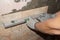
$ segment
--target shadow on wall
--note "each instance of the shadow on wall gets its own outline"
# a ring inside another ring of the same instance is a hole
[[[56,0],[32,0],[32,1],[27,3],[27,6],[25,6],[21,9],[17,10],[16,9],[12,9],[12,12],[10,13],[15,13],[16,12],[28,10],[41,7],[45,6],[49,6],[48,9],[48,13],[53,13],[60,9],[60,4],[59,6],[60,2],[59,0],[56,2]],[[58,6],[58,7],[57,8],[57,6]]]
[[[32,0],[32,1],[27,3],[27,6],[25,6],[20,10],[17,11],[23,11],[31,9],[38,8],[44,6],[48,5],[47,4],[47,1],[49,0]],[[14,12],[16,12],[16,9],[11,10]]]
[[[45,6],[47,5],[47,1],[49,0],[32,0],[32,2],[29,2],[27,6],[23,7],[22,10],[27,10],[36,8],[40,7]]]
[[[48,9],[48,13],[54,13],[58,11],[59,9],[60,11],[60,0],[55,1],[57,0],[33,0],[30,2],[28,2],[27,6],[25,6],[20,10],[17,11],[23,11],[31,9],[37,8],[45,6],[49,6]],[[12,10],[15,12],[17,10]]]
[[[13,13],[23,11],[32,9],[42,7],[47,5],[48,0],[32,0],[32,1],[27,3],[27,6],[25,6],[21,9],[19,10],[13,9],[12,12],[9,13]]]
[[[49,6],[48,9],[48,13],[54,13],[60,10],[60,0],[48,0],[47,6],[48,5]]]

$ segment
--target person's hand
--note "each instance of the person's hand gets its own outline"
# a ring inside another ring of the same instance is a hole
[[[57,11],[56,16],[57,17],[49,19],[43,22],[36,23],[36,26],[37,30],[41,31],[41,32],[53,35],[60,35],[60,12],[58,12]]]
[[[46,21],[48,23],[48,27],[49,26],[53,28],[58,29],[60,30],[60,11],[56,13],[56,17]]]

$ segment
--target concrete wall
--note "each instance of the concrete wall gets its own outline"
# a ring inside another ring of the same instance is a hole
[[[19,25],[6,29],[5,28],[3,24],[1,23],[5,22],[6,22],[6,23],[11,21],[13,19],[18,19],[26,17],[32,15],[40,13],[46,13],[47,12],[47,8],[49,7],[46,6],[44,7],[38,8],[30,10],[29,10],[22,12],[18,12],[16,13],[3,16],[0,16],[0,40],[41,40],[41,37],[34,32],[29,29],[26,24]]]
[[[47,4],[47,0],[29,0],[28,2],[22,1],[21,3],[21,1],[16,3],[16,2],[13,1],[15,0],[0,0],[0,14],[13,13],[15,12],[28,10],[41,7],[44,6],[48,5]]]
[[[8,0],[8,3],[7,0],[0,0],[0,14],[6,14],[6,13],[14,13],[14,12],[18,12],[18,11],[25,11],[25,10],[34,9],[34,8],[39,8],[40,7],[48,5],[49,6],[48,12],[53,13],[57,11],[60,10],[60,1],[58,0],[57,2],[56,0],[30,0],[30,2],[25,3],[25,1],[23,1],[24,3],[22,3],[20,1],[16,3],[13,0]],[[25,5],[24,7],[23,5]],[[23,7],[22,6],[23,6]],[[22,8],[21,7],[22,7]]]

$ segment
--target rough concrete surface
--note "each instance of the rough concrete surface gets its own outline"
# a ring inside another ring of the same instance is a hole
[[[33,15],[33,14],[42,13],[42,12],[47,12],[47,6],[41,8],[32,9],[32,10],[25,11],[21,13],[20,12],[18,12],[12,15],[10,14],[10,16],[6,16],[6,17],[4,16],[4,17],[3,16],[0,16],[0,40],[41,40],[40,36],[33,32],[33,31],[32,31],[26,26],[26,24],[18,25],[19,26],[11,27],[11,28],[5,29],[4,26],[2,25],[2,22],[8,21],[9,22],[8,20],[15,19],[15,18],[19,18],[20,17],[20,18],[27,17],[28,15]],[[31,14],[31,13],[33,13]],[[21,15],[23,15],[21,16]],[[14,15],[15,15],[15,16]],[[18,17],[17,17],[18,16]],[[5,18],[4,17],[5,17]]]

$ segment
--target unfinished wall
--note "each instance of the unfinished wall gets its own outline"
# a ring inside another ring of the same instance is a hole
[[[13,1],[15,0],[8,0],[8,3],[7,0],[0,0],[0,14],[13,13],[21,11],[23,11],[31,9],[37,8],[48,5],[49,7],[48,12],[53,13],[59,10],[60,10],[60,1],[58,0],[26,0],[15,2]]]
[[[12,21],[10,20],[13,19],[18,19],[32,15],[40,13],[46,13],[47,11],[47,6],[39,8],[38,8],[30,10],[29,10],[22,12],[18,12],[13,14],[2,16],[0,16],[0,40],[41,40],[41,37],[29,29],[26,24],[19,25],[6,29],[5,28],[3,24],[1,23],[6,22]]]
[[[11,13],[15,13],[15,14],[13,14],[9,16],[8,14],[6,17],[4,16],[4,17],[0,16],[0,40],[41,40],[41,37],[29,29],[26,25],[27,24],[17,25],[18,26],[12,27],[13,28],[5,29],[4,26],[2,25],[2,23],[4,21],[6,22],[6,21],[9,22],[11,19],[23,18],[23,17],[26,17],[31,15],[37,14],[37,13],[44,13],[47,12],[47,7],[40,8],[41,7],[47,5],[47,1],[49,6],[51,6],[50,3],[53,4],[54,0],[33,0],[27,3],[27,6],[25,6],[21,9],[18,8],[19,10],[16,10],[15,7],[18,7],[19,6],[20,7],[19,5],[19,2],[17,2],[18,5],[16,5],[15,6],[13,5],[10,7],[9,4],[7,4],[7,2],[6,2],[7,6],[6,6],[6,10],[4,8],[5,7],[5,3],[4,4],[5,0],[0,0],[0,14],[6,14],[6,13],[10,13],[11,12]],[[8,1],[8,2],[12,0],[6,0],[6,1]],[[53,9],[49,7],[50,9]],[[10,10],[10,12],[7,11]],[[2,5],[4,5],[2,6]],[[14,8],[12,9],[12,8]],[[14,0],[13,1],[14,1]],[[2,1],[2,2],[1,1]],[[4,1],[4,2],[3,2]],[[52,2],[52,3],[51,2]],[[1,4],[2,3],[2,4]],[[10,4],[11,5],[11,4]],[[7,6],[8,6],[8,7]],[[1,8],[2,7],[2,8]],[[3,10],[2,10],[3,9]],[[11,10],[10,9],[11,9]],[[31,10],[30,10],[31,9]],[[4,11],[3,10],[4,10]],[[16,12],[16,13],[15,12]]]
[[[31,9],[38,8],[44,6],[48,5],[47,4],[47,0],[26,0],[25,2],[25,0],[17,2],[14,2],[14,0],[0,0],[0,15],[3,14],[12,13],[20,11],[23,11]]]
[[[12,19],[20,19],[20,18],[23,18],[28,16],[30,16],[35,14],[39,14],[39,13],[46,13],[47,12],[47,9],[49,7],[45,6],[47,2],[47,0],[33,0],[27,3],[27,6],[25,6],[21,9],[19,8],[21,5],[19,5],[19,2],[16,3],[18,5],[15,5],[14,3],[9,3],[11,0],[0,0],[0,40],[41,40],[41,37],[34,32],[29,29],[26,24],[18,25],[11,28],[5,29],[4,25],[2,24],[3,22],[8,22],[11,21]],[[7,13],[12,13],[4,16],[1,16],[1,14],[7,14]],[[14,9],[17,8],[18,10]],[[42,6],[44,6],[43,8]],[[40,8],[41,6],[42,8]],[[9,1],[7,2],[7,1]],[[6,2],[4,3],[4,2]],[[14,1],[14,0],[13,1]],[[1,2],[2,1],[2,2]],[[2,4],[1,4],[2,3]],[[8,3],[8,4],[7,3]],[[6,5],[7,4],[7,5]],[[14,5],[13,4],[14,4]],[[18,7],[19,6],[19,7]],[[18,8],[17,8],[18,7]]]

